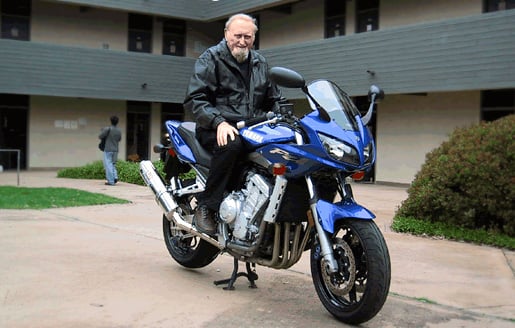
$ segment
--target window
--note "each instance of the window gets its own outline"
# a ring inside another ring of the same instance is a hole
[[[503,10],[515,9],[515,0],[485,0],[484,3],[484,12],[491,12]]]
[[[185,56],[185,42],[186,26],[185,21],[181,20],[169,19],[163,22],[163,46],[162,53],[165,55],[181,56]]]
[[[143,15],[135,14],[129,14],[129,35],[128,50],[135,52],[151,53],[152,49],[151,45],[152,43],[152,34],[153,20],[152,16]]]
[[[346,5],[346,1],[336,0],[325,0],[325,38],[337,37],[338,36],[345,35],[345,25]]]
[[[147,102],[131,101],[127,101],[127,135],[126,139],[127,145],[127,160],[132,161],[138,161],[151,158],[149,156],[150,126],[150,121],[151,103]]]
[[[1,37],[7,39],[23,40],[26,41],[30,40],[30,22],[31,4],[30,0],[3,0],[1,6]]]
[[[485,121],[493,121],[499,118],[515,113],[515,89],[501,89],[497,90],[486,90],[482,91],[481,96],[481,119]]]
[[[378,30],[379,26],[379,0],[357,0],[356,11],[357,29],[357,33],[373,31]]]

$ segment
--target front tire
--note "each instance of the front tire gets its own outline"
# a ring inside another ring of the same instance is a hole
[[[348,219],[343,219],[337,222],[334,232],[330,237],[333,247],[333,252],[339,268],[338,272],[332,275],[327,272],[325,262],[321,255],[321,251],[319,243],[314,244],[311,251],[311,272],[316,291],[324,307],[335,317],[340,321],[350,324],[358,324],[368,321],[380,311],[386,300],[390,285],[391,273],[390,259],[386,243],[380,231],[374,222],[370,220]]]
[[[208,265],[215,260],[221,250],[198,237],[192,235],[183,230],[181,230],[176,226],[174,222],[169,220],[163,215],[163,231],[165,243],[170,254],[174,260],[183,266],[189,268],[200,268]],[[181,212],[181,215],[192,217],[193,213],[190,203],[191,199],[185,198],[179,202],[179,207],[177,210]]]

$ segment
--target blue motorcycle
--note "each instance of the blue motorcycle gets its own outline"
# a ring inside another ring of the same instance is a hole
[[[170,142],[153,147],[156,152],[163,152],[165,179],[160,175],[150,161],[141,161],[140,166],[141,175],[156,197],[157,202],[163,210],[163,225],[164,239],[169,252],[175,261],[188,268],[199,268],[208,265],[220,254],[226,252],[234,257],[234,269],[230,278],[214,283],[227,285],[224,289],[233,289],[235,280],[243,276],[248,279],[251,287],[256,287],[257,274],[254,266],[259,265],[285,270],[298,262],[304,251],[310,250],[310,263],[313,282],[317,293],[325,308],[340,321],[351,324],[358,324],[369,320],[379,312],[386,300],[389,289],[391,272],[389,253],[384,238],[373,220],[374,214],[354,201],[351,185],[354,177],[370,169],[374,163],[376,154],[374,140],[367,126],[372,114],[374,103],[385,96],[380,88],[372,85],[369,91],[370,106],[363,118],[347,94],[331,81],[320,79],[307,84],[301,75],[287,68],[273,67],[270,71],[270,78],[281,87],[301,89],[306,95],[312,111],[300,118],[294,115],[292,105],[284,101],[278,110],[263,117],[240,122],[237,126],[244,141],[250,150],[237,166],[238,170],[231,173],[231,189],[227,191],[217,214],[218,227],[216,235],[212,236],[199,232],[191,221],[196,207],[196,195],[204,190],[209,170],[211,154],[201,147],[195,136],[195,124],[191,122],[169,121],[165,122]],[[238,261],[245,262],[246,271],[238,272]]]

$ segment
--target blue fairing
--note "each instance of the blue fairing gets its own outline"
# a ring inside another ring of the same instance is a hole
[[[264,156],[269,161],[272,163],[283,163],[287,168],[286,177],[301,177],[320,169],[325,166],[332,167],[338,169],[344,169],[344,164],[316,155],[320,152],[319,148],[313,145],[279,144],[270,144],[259,148],[256,151]]]
[[[373,219],[376,217],[372,212],[358,204],[349,200],[335,203],[330,203],[323,200],[319,200],[316,205],[317,210],[323,229],[329,233],[333,233],[334,231],[335,222],[339,219],[346,218],[369,219]]]
[[[333,137],[345,142],[356,150],[360,157],[360,165],[352,165],[348,163],[345,164],[345,169],[351,171],[356,169],[365,170],[371,166],[375,159],[375,146],[374,148],[373,159],[369,164],[365,164],[365,159],[363,153],[363,148],[369,143],[374,144],[374,141],[370,132],[366,127],[364,127],[361,121],[357,121],[358,130],[356,131],[342,130],[335,121],[327,122],[321,120],[317,112],[312,112],[301,119],[301,123],[308,136],[311,143],[316,143],[322,151],[324,147],[319,143],[317,135],[319,132]],[[320,156],[327,156],[324,151]]]
[[[179,125],[183,122],[170,120],[165,123],[167,129],[169,133],[169,137],[173,144],[174,144],[177,155],[181,160],[186,161],[192,163],[196,163],[196,160],[192,152],[190,147],[184,142],[183,138],[179,135],[178,131]]]
[[[254,148],[267,144],[274,143],[281,143],[293,141],[295,138],[294,133],[291,128],[286,126],[278,125],[271,126],[267,124],[256,127],[252,129],[244,128],[240,130],[240,133],[249,145]]]

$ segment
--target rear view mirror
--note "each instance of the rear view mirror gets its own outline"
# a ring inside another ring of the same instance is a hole
[[[369,89],[368,95],[368,99],[370,102],[369,108],[366,114],[362,117],[362,121],[364,125],[367,125],[370,121],[372,117],[374,105],[376,103],[383,99],[384,99],[384,92],[382,89],[375,85],[371,85]]]
[[[369,89],[368,96],[368,100],[373,103],[378,102],[383,99],[384,99],[384,92],[382,89],[375,85],[371,85]]]
[[[272,67],[269,72],[271,80],[278,85],[283,87],[290,88],[301,88],[305,87],[305,81],[303,77],[298,73],[290,69],[282,67]]]

